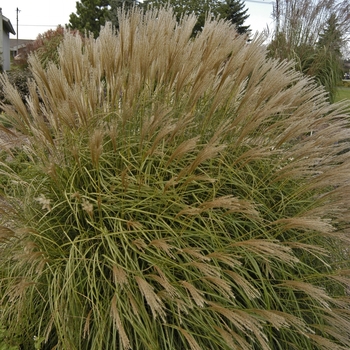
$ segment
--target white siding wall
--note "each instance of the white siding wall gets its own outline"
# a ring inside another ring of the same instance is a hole
[[[3,33],[2,47],[3,57],[3,68],[6,72],[6,70],[10,70],[10,46],[9,33],[6,33],[4,30]]]
[[[9,34],[6,29],[5,31],[2,25],[4,25],[2,12],[0,7],[0,65],[2,65],[3,70],[10,70],[10,45]]]

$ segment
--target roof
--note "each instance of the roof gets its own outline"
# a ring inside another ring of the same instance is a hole
[[[5,29],[7,33],[8,32],[14,35],[16,34],[16,33],[10,21],[7,17],[3,16],[2,17],[3,21],[3,25],[4,31]]]
[[[29,39],[18,39],[18,41],[14,38],[10,38],[10,51],[16,51],[21,48],[26,47],[26,45],[34,41],[35,40]]]

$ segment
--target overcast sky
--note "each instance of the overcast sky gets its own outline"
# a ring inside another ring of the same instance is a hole
[[[69,16],[72,12],[76,12],[76,0],[57,0],[53,1],[47,0],[0,0],[0,5],[3,15],[10,19],[12,25],[17,33],[17,28],[16,9],[21,10],[18,14],[18,33],[19,39],[35,39],[37,35],[50,29],[54,29],[60,24],[63,26],[69,22]],[[272,24],[271,14],[272,12],[272,2],[268,0],[246,0],[245,5],[251,17],[245,22],[250,25],[253,31],[260,31],[265,28],[267,23],[271,28]],[[11,38],[16,38],[16,35],[10,35]]]

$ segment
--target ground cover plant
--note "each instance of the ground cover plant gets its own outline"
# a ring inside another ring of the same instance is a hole
[[[30,94],[25,103],[4,76],[7,105],[3,105],[6,124],[26,136],[19,152],[28,170],[1,162],[1,176],[7,178],[1,209],[0,284],[0,321],[9,337],[19,338],[23,349],[43,348],[72,349],[212,349],[281,349],[348,349],[350,345],[349,272],[349,166],[346,104],[328,104],[325,91],[294,70],[291,63],[267,60],[262,38],[254,37],[249,43],[226,22],[209,21],[195,38],[190,38],[197,19],[190,15],[177,24],[171,11],[162,9],[143,13],[135,9],[130,15],[120,14],[118,34],[107,24],[97,39],[85,40],[67,33],[60,49],[58,62],[43,67],[36,56],[29,58],[34,79],[29,85]]]

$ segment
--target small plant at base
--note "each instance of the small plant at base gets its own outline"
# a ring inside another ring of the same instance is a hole
[[[13,345],[9,345],[9,343],[6,339],[6,330],[2,327],[0,325],[0,350],[17,350],[20,348],[17,346]]]
[[[346,124],[345,105],[327,103],[325,91],[292,69],[292,63],[267,60],[262,38],[255,37],[249,44],[226,22],[208,21],[199,36],[190,38],[196,18],[190,16],[177,23],[171,11],[162,9],[143,13],[136,9],[129,15],[120,13],[118,34],[107,24],[96,40],[91,38],[83,43],[80,37],[67,34],[59,51],[59,62],[44,68],[35,56],[29,63],[35,79],[26,106],[4,76],[5,92],[11,106],[3,106],[10,124],[29,138],[26,151],[32,167],[30,174],[12,174],[4,163],[1,172],[16,181],[16,186],[6,200],[8,219],[1,228],[0,283],[1,321],[12,333],[20,329],[28,348],[34,348],[33,336],[44,338],[45,346],[66,349],[311,349],[347,349],[350,345],[349,299],[345,291],[349,281],[348,256],[343,244],[348,243],[349,188],[348,181],[350,161],[343,151],[348,148]]]

